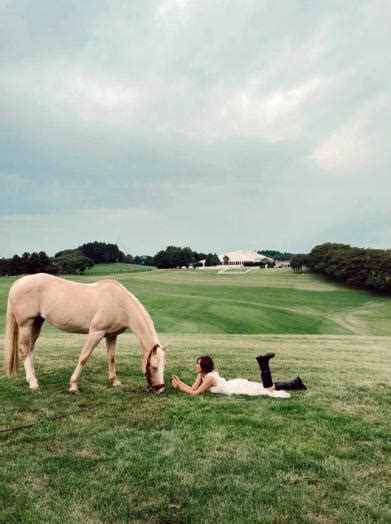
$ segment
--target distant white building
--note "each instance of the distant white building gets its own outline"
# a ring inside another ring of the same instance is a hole
[[[265,263],[274,261],[273,259],[257,253],[257,251],[247,251],[240,250],[232,252],[224,253],[218,255],[221,265],[226,267],[230,266],[243,267],[247,263],[259,263],[263,262]],[[206,260],[201,260],[202,267],[205,268],[205,264]]]
[[[244,266],[247,263],[273,262],[273,259],[257,253],[257,251],[247,251],[240,250],[236,251],[225,253],[218,255],[220,261],[222,265]]]

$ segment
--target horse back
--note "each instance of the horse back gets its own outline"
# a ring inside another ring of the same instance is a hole
[[[123,293],[115,281],[106,280],[88,284],[74,282],[43,273],[21,277],[15,282],[10,291],[10,300],[19,324],[30,318],[40,316],[48,321],[53,326],[66,331],[80,333],[88,333],[93,322],[102,323],[102,329],[112,330],[115,322],[115,328],[121,329],[123,322],[121,318],[121,302],[123,298]]]

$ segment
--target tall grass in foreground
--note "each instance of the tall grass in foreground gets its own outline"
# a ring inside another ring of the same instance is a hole
[[[175,372],[190,382],[193,377],[192,366],[196,357],[207,352],[213,355],[223,376],[259,379],[254,356],[265,351],[275,351],[277,355],[272,364],[274,379],[285,379],[299,373],[310,388],[305,392],[294,392],[290,400],[214,396],[210,394],[195,398],[178,393],[170,388],[160,396],[149,396],[144,392],[145,382],[139,370],[140,356],[132,336],[122,335],[118,358],[118,372],[125,385],[114,391],[108,384],[105,350],[101,345],[90,359],[81,380],[82,395],[74,397],[67,393],[68,381],[79,353],[82,337],[50,332],[39,341],[35,366],[42,389],[34,393],[28,391],[21,369],[16,380],[0,379],[2,429],[37,422],[34,427],[1,434],[1,522],[146,522],[390,522],[389,462],[390,438],[389,337],[321,336],[228,336],[164,335],[171,344],[165,377]],[[66,415],[61,420],[47,420],[55,415]]]

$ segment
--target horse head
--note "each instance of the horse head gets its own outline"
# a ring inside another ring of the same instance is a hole
[[[150,393],[157,394],[163,392],[165,387],[164,378],[165,355],[165,351],[169,345],[162,346],[157,343],[148,353],[144,353],[144,356],[142,364],[142,368],[148,383],[147,391]]]

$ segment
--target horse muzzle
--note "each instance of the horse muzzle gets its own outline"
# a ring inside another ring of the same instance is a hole
[[[163,392],[165,388],[165,384],[160,384],[156,385],[153,385],[148,387],[146,390],[149,393],[155,394],[159,394]]]

